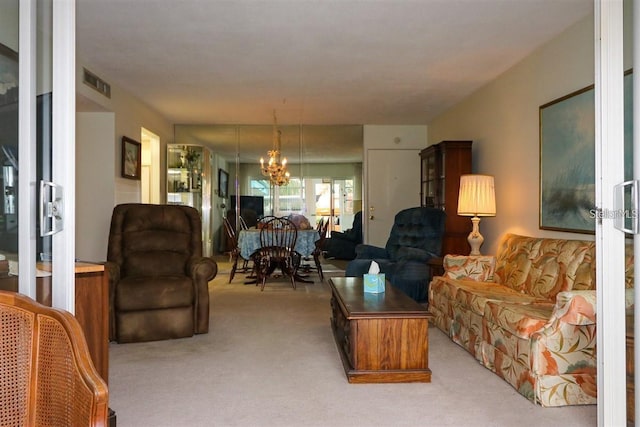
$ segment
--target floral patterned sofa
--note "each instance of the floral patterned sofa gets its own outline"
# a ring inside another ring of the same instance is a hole
[[[434,316],[435,325],[450,336],[452,340],[466,349],[483,365],[511,384],[518,392],[541,406],[558,406],[596,403],[596,344],[595,243],[589,241],[528,237],[509,234],[500,242],[497,256],[446,256],[444,260],[445,274],[433,278],[429,288],[429,310]],[[627,289],[633,286],[632,257],[627,256]],[[633,304],[631,293],[627,304]]]

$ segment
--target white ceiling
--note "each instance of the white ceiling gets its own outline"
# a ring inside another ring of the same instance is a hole
[[[145,101],[173,123],[198,124],[270,124],[274,108],[281,124],[424,124],[512,66],[535,49],[587,15],[593,8],[592,0],[174,0],[77,0],[77,52],[83,64],[110,83],[120,86]]]
[[[77,0],[77,53],[83,65],[103,79],[134,94],[177,125],[176,132],[176,143],[206,145],[231,162],[238,154],[241,162],[254,162],[272,146],[272,130],[271,125],[274,109],[283,130],[282,153],[293,163],[362,162],[362,126],[335,126],[371,124],[394,125],[423,125],[488,82],[593,10],[593,0],[112,0]],[[92,109],[80,99],[78,110]]]

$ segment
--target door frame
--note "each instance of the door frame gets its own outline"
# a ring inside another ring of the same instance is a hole
[[[35,183],[36,177],[36,64],[37,39],[36,35],[37,13],[36,0],[19,1],[19,57],[18,132],[18,163],[19,167],[18,190],[18,261],[19,292],[36,300],[36,216],[37,216]]]
[[[51,57],[51,91],[56,94],[52,98],[52,169],[53,181],[63,187],[63,204],[64,230],[52,236],[52,306],[75,313],[75,112],[75,36],[76,26],[75,1],[51,1],[51,10],[43,9],[43,3],[33,0],[21,0],[19,11],[19,124],[19,188],[18,260],[19,292],[36,299],[36,219],[40,213],[37,205],[36,160],[36,117],[37,71],[46,72],[49,65],[46,61]],[[41,23],[51,35],[51,49],[43,45],[44,56],[37,58],[37,31],[38,17],[41,17]]]
[[[607,215],[598,215],[604,217],[596,222],[596,252],[597,348],[598,425],[626,425],[625,323],[624,266],[625,234],[614,227],[614,221]],[[595,146],[596,172],[596,206],[604,214],[615,211],[613,186],[624,181],[624,154],[623,31],[623,1],[594,0],[595,62],[594,66],[595,82],[596,142]]]

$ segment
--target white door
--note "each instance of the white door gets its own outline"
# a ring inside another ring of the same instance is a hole
[[[17,251],[3,255],[12,259],[13,272],[19,276],[19,292],[36,299],[36,261],[50,261],[45,269],[54,272],[51,279],[53,306],[74,312],[74,238],[75,132],[75,1],[55,1],[17,0],[0,3],[0,14],[12,17],[17,24],[14,31],[2,32],[4,49],[3,64],[11,64],[17,55],[18,67],[16,76],[19,90],[17,101],[5,96],[2,101],[16,104],[17,132],[14,140],[3,141],[3,163],[10,167],[3,170],[3,232],[7,232],[7,224],[11,224],[11,215],[15,212],[18,218],[12,238],[17,239]],[[39,221],[41,197],[45,203],[42,211],[48,215],[43,221]],[[40,192],[39,180],[56,186],[48,185],[46,191]],[[6,198],[8,187],[13,187],[13,201]],[[52,231],[47,239],[40,238],[48,231]]]
[[[367,184],[366,197],[363,210],[365,237],[365,242],[377,246],[384,247],[388,238],[396,214],[402,209],[419,206],[420,180],[420,172],[419,149],[394,150],[390,149],[368,149],[366,155],[366,180]]]

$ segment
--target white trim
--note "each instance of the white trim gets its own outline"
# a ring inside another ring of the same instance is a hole
[[[640,4],[636,0],[633,4],[633,54],[634,70],[640,70]],[[634,126],[633,137],[633,178],[640,181],[640,126]],[[640,73],[634,71],[633,76],[633,104],[634,106],[633,123],[640,123]],[[634,331],[640,330],[640,292],[634,292]],[[634,242],[634,272],[640,272],[640,233],[633,236]],[[634,366],[640,366],[640,340],[634,340]],[[635,414],[639,414],[640,406],[640,393],[635,393]],[[634,289],[640,289],[640,273],[634,276]],[[634,377],[635,384],[640,384],[640,369],[634,369]],[[640,420],[636,415],[635,425],[640,425]],[[635,208],[640,210],[640,206],[635,206]]]
[[[19,62],[18,151],[18,210],[19,214],[18,223],[18,263],[19,292],[32,298],[36,299],[36,270],[35,266],[36,240],[36,217],[37,213],[35,181],[36,177],[36,21],[36,0],[21,0],[19,11]]]
[[[75,0],[53,1],[53,53],[52,78],[53,92],[52,103],[53,126],[52,135],[53,181],[63,187],[63,206],[64,228],[61,232],[53,235],[53,259],[52,306],[75,313],[75,188],[75,70],[75,32],[76,28],[75,11]]]
[[[609,426],[626,426],[625,321],[624,298],[624,233],[615,229],[613,219],[605,217],[596,224],[597,352],[598,411],[598,425]],[[613,186],[624,179],[624,156],[623,29],[623,0],[596,0],[594,4],[595,18],[595,82],[596,139],[595,143],[596,169],[596,207],[614,213]]]

